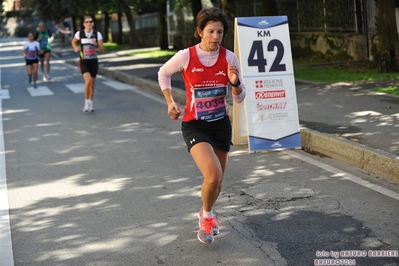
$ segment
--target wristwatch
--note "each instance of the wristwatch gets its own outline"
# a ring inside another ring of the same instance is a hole
[[[236,84],[231,83],[231,81],[229,81],[230,85],[234,87],[236,87],[240,86],[241,82],[240,84],[240,79],[238,79]]]

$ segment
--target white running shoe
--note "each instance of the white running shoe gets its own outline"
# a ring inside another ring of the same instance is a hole
[[[89,110],[89,102],[85,101],[84,108],[83,107],[83,112],[88,112]]]
[[[48,81],[47,77],[45,73],[43,73],[43,81]]]
[[[51,80],[50,74],[47,73],[46,76],[47,80]]]
[[[90,101],[88,107],[88,111],[90,112],[94,112],[93,101]]]

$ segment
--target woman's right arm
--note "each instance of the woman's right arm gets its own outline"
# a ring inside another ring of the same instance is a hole
[[[171,89],[171,76],[175,73],[183,71],[187,66],[188,64],[189,54],[188,49],[185,49],[178,52],[162,66],[160,68],[158,72],[158,81],[160,86],[162,90],[169,89]]]
[[[177,120],[181,114],[178,104],[174,101],[171,88],[172,88],[171,83],[171,76],[175,73],[183,70],[187,67],[188,61],[189,56],[188,49],[186,49],[178,52],[161,67],[158,73],[158,81],[166,101],[168,108],[167,112],[172,120]]]

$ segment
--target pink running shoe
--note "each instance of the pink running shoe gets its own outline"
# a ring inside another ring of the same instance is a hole
[[[214,239],[213,235],[215,235],[219,234],[219,228],[218,224],[221,225],[219,221],[214,217],[203,217],[202,215],[203,209],[202,207],[198,215],[199,219],[199,230],[197,236],[199,240],[203,243],[209,243],[207,244],[213,243]]]

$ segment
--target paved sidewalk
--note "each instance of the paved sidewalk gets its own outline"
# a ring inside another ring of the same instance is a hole
[[[399,97],[373,92],[373,88],[391,85],[398,86],[398,82],[394,80],[385,80],[369,82],[318,84],[296,80],[297,98],[301,131],[302,145],[305,150],[324,154],[331,157],[365,169],[378,175],[399,181]],[[166,60],[160,59],[143,58],[136,56],[126,56],[127,51],[104,54],[100,56],[100,74],[161,94],[157,81],[157,73],[159,68]],[[172,77],[172,85],[175,99],[181,102],[185,102],[184,85],[181,74],[177,74]],[[77,55],[73,53],[72,48],[55,45],[53,49],[54,53],[69,63],[75,64],[77,60]]]

